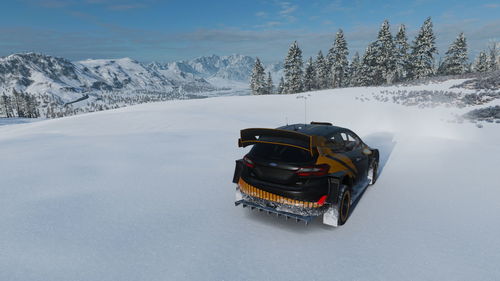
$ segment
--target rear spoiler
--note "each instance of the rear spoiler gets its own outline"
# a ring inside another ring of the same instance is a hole
[[[283,145],[295,147],[306,150],[312,154],[313,154],[313,140],[314,136],[311,136],[293,131],[277,129],[253,128],[241,130],[241,137],[238,141],[238,147],[244,147],[259,143],[267,143]]]

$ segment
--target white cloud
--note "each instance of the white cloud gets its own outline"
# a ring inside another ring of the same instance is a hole
[[[257,17],[264,17],[264,18],[268,16],[268,13],[263,11],[260,11],[255,14]]]
[[[489,4],[482,5],[484,6],[482,7],[489,8],[493,9],[500,8],[500,4],[496,3],[491,3]]]

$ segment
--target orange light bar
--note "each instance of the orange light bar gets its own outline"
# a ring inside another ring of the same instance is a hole
[[[309,202],[305,201],[295,200],[285,197],[268,192],[257,188],[247,183],[240,178],[238,184],[240,191],[250,196],[266,200],[289,205],[294,206],[308,208],[317,208],[323,206],[326,200],[320,200],[317,202]],[[326,199],[326,196],[323,197]]]

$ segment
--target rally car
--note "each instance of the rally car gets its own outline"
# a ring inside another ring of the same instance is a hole
[[[253,146],[249,153],[237,161],[233,181],[237,184],[235,205],[268,212],[307,223],[311,222],[315,217],[322,216],[324,224],[332,226],[344,225],[349,216],[351,205],[358,200],[368,186],[376,182],[379,159],[379,151],[368,146],[351,130],[323,122],[311,122],[311,124],[298,124],[288,125],[275,129],[253,128],[241,130],[241,136],[238,141],[239,147]]]

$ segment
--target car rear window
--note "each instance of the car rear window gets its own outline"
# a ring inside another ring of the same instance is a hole
[[[291,146],[272,144],[260,143],[254,145],[250,152],[250,156],[256,157],[262,159],[284,162],[294,163],[298,163],[311,162],[314,160],[309,152],[303,149],[292,147]]]

